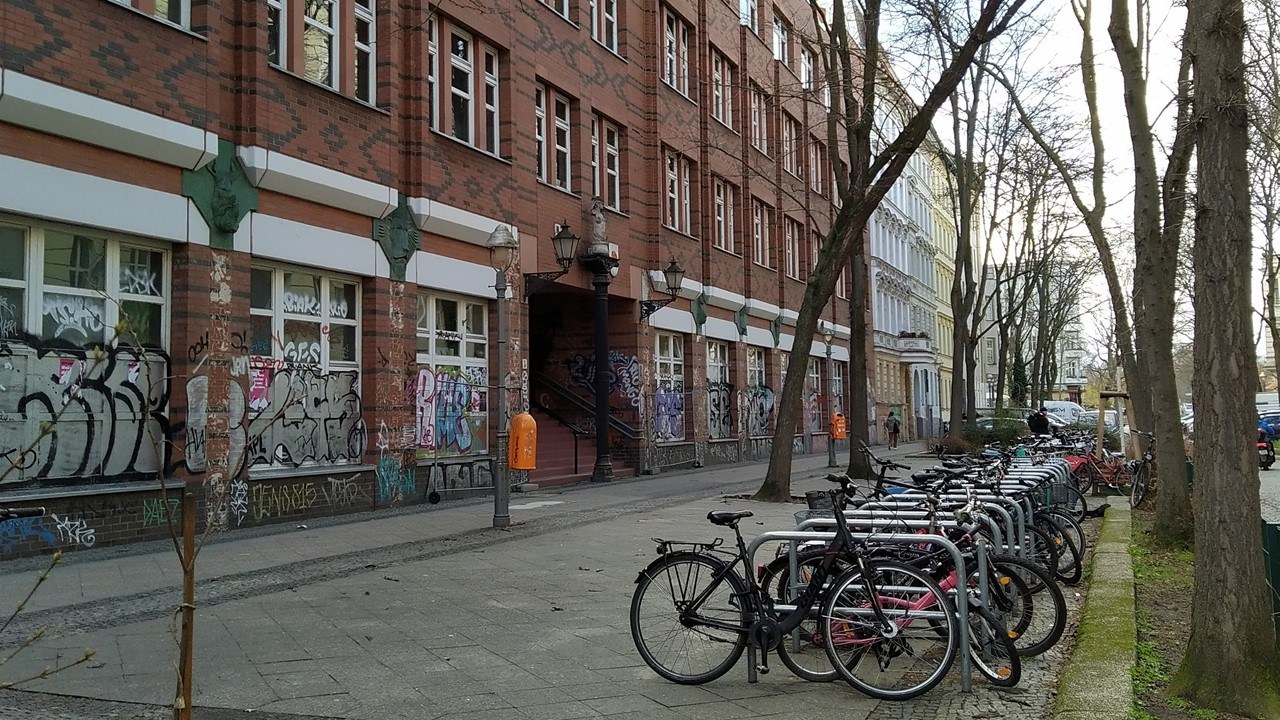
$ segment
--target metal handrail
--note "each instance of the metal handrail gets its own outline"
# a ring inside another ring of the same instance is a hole
[[[594,403],[587,401],[567,387],[542,373],[534,373],[533,378],[537,385],[552,392],[584,412],[589,413],[594,417],[595,411]],[[624,422],[610,414],[608,418],[608,426],[629,440],[640,440],[643,436],[639,429]],[[539,408],[551,414],[542,402],[537,402]]]

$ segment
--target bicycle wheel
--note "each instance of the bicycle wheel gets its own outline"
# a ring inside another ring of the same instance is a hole
[[[840,676],[831,666],[826,653],[818,608],[814,607],[795,632],[782,636],[777,649],[780,660],[796,676],[811,682],[831,682]],[[799,583],[793,588],[791,582],[791,569],[789,555],[779,556],[765,566],[760,578],[760,584],[765,593],[776,602],[789,604],[806,589],[815,568],[822,563],[826,548],[802,551],[797,555],[797,563]],[[837,575],[847,569],[848,564],[838,560],[832,575]]]
[[[927,692],[941,681],[956,658],[959,629],[954,610],[937,584],[920,570],[898,563],[868,560],[868,577],[855,567],[838,578],[824,600],[822,616],[826,648],[831,665],[854,688],[874,698],[885,700],[907,700]],[[892,634],[887,633],[875,616],[877,607],[893,624]],[[868,579],[874,590],[874,594],[868,589]],[[941,621],[932,626],[929,620]]]
[[[1004,621],[977,602],[970,602],[968,609],[969,643],[970,658],[981,674],[997,687],[1012,687],[1017,685],[1021,676],[1021,662],[1013,639],[1008,632]]]
[[[1150,478],[1150,466],[1145,463],[1141,463],[1138,467],[1133,476],[1130,499],[1131,507],[1138,508],[1148,495]]]
[[[1059,547],[1047,533],[1033,525],[1029,525],[1025,528],[1029,536],[1027,540],[1031,551],[1028,557],[1043,568],[1052,576],[1056,576],[1061,558],[1061,553]]]
[[[748,596],[747,584],[719,558],[693,553],[678,553],[661,558],[640,574],[630,607],[631,634],[642,659],[657,673],[670,681],[682,684],[701,684],[717,679],[734,666],[747,646],[748,617],[741,600]]]
[[[1069,533],[1065,532],[1059,524],[1046,515],[1037,513],[1035,520],[1036,527],[1045,532],[1054,544],[1059,556],[1055,577],[1062,582],[1069,585],[1074,585],[1082,579],[1082,565],[1081,556],[1074,541]]]
[[[1040,511],[1046,515],[1060,527],[1072,539],[1082,559],[1086,554],[1087,540],[1083,528],[1079,522],[1060,510],[1052,508]]]
[[[1067,614],[1065,599],[1060,588],[1041,567],[1022,558],[1009,555],[989,555],[988,560],[988,589],[987,608],[1005,621],[1007,630],[1014,642],[1020,656],[1032,656],[1042,654],[1055,645],[1061,638],[1066,626]],[[976,568],[970,575],[970,588],[977,585]]]

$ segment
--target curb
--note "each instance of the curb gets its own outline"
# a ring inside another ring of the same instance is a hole
[[[1134,702],[1132,675],[1136,654],[1136,629],[1134,579],[1130,551],[1131,511],[1127,504],[1116,504],[1107,511],[1094,553],[1089,587],[1078,629],[1076,647],[1060,676],[1053,717],[1058,720],[1129,720]]]

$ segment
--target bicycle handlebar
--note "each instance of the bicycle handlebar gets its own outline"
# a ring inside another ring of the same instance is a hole
[[[44,516],[46,512],[44,507],[35,507],[33,508],[0,508],[0,521],[10,520],[23,518],[40,517]]]

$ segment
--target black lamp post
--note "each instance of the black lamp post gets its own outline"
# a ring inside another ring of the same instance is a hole
[[[609,384],[608,291],[613,276],[617,271],[620,262],[610,255],[609,244],[597,236],[578,260],[592,275],[595,303],[595,415],[597,455],[590,480],[594,482],[606,482],[613,479],[613,475],[609,442],[609,408],[608,404]]]
[[[561,224],[551,239],[556,261],[560,269],[556,271],[528,273],[524,275],[526,281],[524,294],[526,299],[534,290],[534,280],[546,283],[556,280],[567,273],[573,262],[576,254],[579,238],[572,233],[566,219],[565,223]]]
[[[828,427],[828,467],[837,467],[834,432],[831,423],[835,413],[834,378],[834,366],[832,354],[832,346],[834,339],[834,329],[824,323],[822,336],[825,344],[827,369]]]

